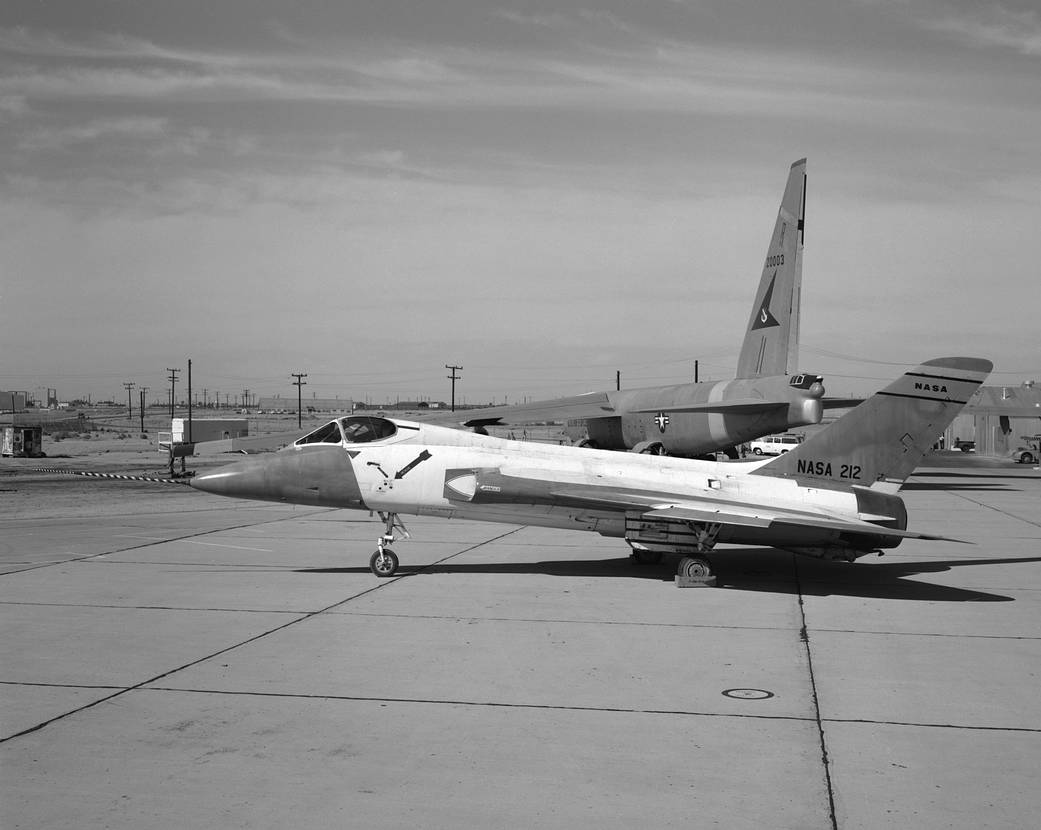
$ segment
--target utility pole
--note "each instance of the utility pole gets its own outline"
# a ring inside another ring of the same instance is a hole
[[[451,388],[451,411],[455,412],[455,387],[456,381],[460,377],[455,373],[462,370],[463,366],[447,365],[446,363],[445,368],[451,370],[452,374],[447,377],[452,381]]]
[[[145,415],[146,394],[150,387],[142,386],[140,389],[140,416],[141,434],[144,435],[145,429],[144,419]]]
[[[616,390],[620,392],[620,370],[616,370]]]
[[[242,408],[249,409],[249,394],[250,390],[244,388],[243,393],[242,404]]]
[[[192,360],[188,358],[187,390],[188,396],[188,442],[189,444],[193,443],[192,436],[192,418],[193,414],[192,405]]]
[[[298,429],[302,428],[302,385],[306,385],[306,382],[302,379],[309,376],[305,373],[289,373],[297,379],[292,383],[298,388]]]
[[[175,388],[177,376],[181,370],[167,367],[167,371],[169,372],[169,379],[171,383],[170,398],[170,411],[171,423],[174,416],[175,400]]]
[[[207,395],[208,389],[206,388],[205,387],[203,391],[204,395],[203,406],[204,408],[208,408],[208,402]]]
[[[124,382],[123,384],[128,393],[128,420],[132,421],[132,398],[131,391],[137,384],[133,382]]]
[[[695,359],[694,364],[694,383],[699,383],[699,361]]]

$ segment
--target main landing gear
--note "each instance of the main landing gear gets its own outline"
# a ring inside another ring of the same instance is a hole
[[[695,580],[705,581],[714,577],[711,562],[706,556],[696,555],[682,555],[679,559],[677,569],[677,576]],[[656,550],[644,550],[636,549],[631,552],[632,559],[639,565],[651,565],[660,563],[664,557],[662,551]]]
[[[644,565],[660,563],[666,553],[678,557],[676,581],[679,587],[712,586],[717,582],[707,555],[714,547],[722,525],[717,523],[652,521],[641,516],[627,517],[627,528],[626,539],[633,549],[632,557],[636,563]]]
[[[410,535],[396,513],[385,513],[381,511],[377,514],[385,524],[385,532],[377,539],[377,550],[370,559],[369,566],[374,575],[378,577],[389,577],[395,574],[399,566],[399,561],[397,555],[388,546],[398,539],[409,539]],[[401,531],[402,535],[396,537],[394,533],[396,529]]]
[[[713,577],[712,569],[710,560],[702,556],[685,556],[680,559],[677,570],[677,576],[700,580],[706,580]]]

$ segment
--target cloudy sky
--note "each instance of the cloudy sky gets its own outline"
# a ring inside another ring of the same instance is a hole
[[[125,397],[124,380],[163,390],[168,371],[192,361],[196,390],[294,395],[290,372],[308,372],[307,394],[374,399],[449,397],[446,363],[463,366],[457,394],[468,402],[522,400],[613,387],[616,368],[627,387],[687,381],[698,358],[703,379],[731,377],[787,171],[794,159],[809,157],[801,367],[843,382],[890,378],[907,365],[950,353],[990,357],[997,365],[991,384],[1041,378],[1041,284],[1036,247],[1041,236],[1041,17],[1035,0],[642,0],[500,0],[349,0],[163,0],[4,0],[0,19],[0,389],[57,388],[61,396]]]

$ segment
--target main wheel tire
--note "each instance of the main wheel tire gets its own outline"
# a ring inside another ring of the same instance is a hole
[[[1029,452],[1023,452],[1019,458],[1019,462],[1025,464],[1034,463],[1035,459],[1033,455]]]
[[[712,576],[711,563],[706,559],[702,557],[683,557],[680,561],[677,572],[681,576],[703,579]]]
[[[399,565],[399,561],[396,555],[392,550],[385,548],[382,553],[377,550],[370,559],[369,566],[374,575],[381,577],[389,577],[394,575]]]

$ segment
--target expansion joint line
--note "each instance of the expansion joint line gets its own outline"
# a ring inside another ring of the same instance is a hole
[[[987,509],[1005,516],[1028,524],[1037,527],[1041,527],[1041,521],[1018,515],[970,497],[962,492],[944,491],[979,507]]]
[[[378,584],[347,597],[320,609],[303,614],[294,619],[252,636],[244,640],[129,686],[119,688],[113,693],[13,734],[0,737],[0,744],[34,733],[54,723],[112,700],[133,691],[141,690],[163,679],[239,648],[343,606],[352,601],[385,588],[410,575],[406,575],[392,579],[383,580]],[[438,564],[518,532],[523,527],[517,527],[499,535],[470,546],[445,557],[432,564]]]
[[[838,830],[833,784],[830,772],[830,765],[823,723],[820,710],[818,694],[815,678],[812,655],[806,621],[804,599],[797,555],[792,553],[793,567],[795,572],[800,618],[800,637],[804,645],[813,703],[815,720],[817,724],[822,761],[828,798],[829,813],[832,830]]]

